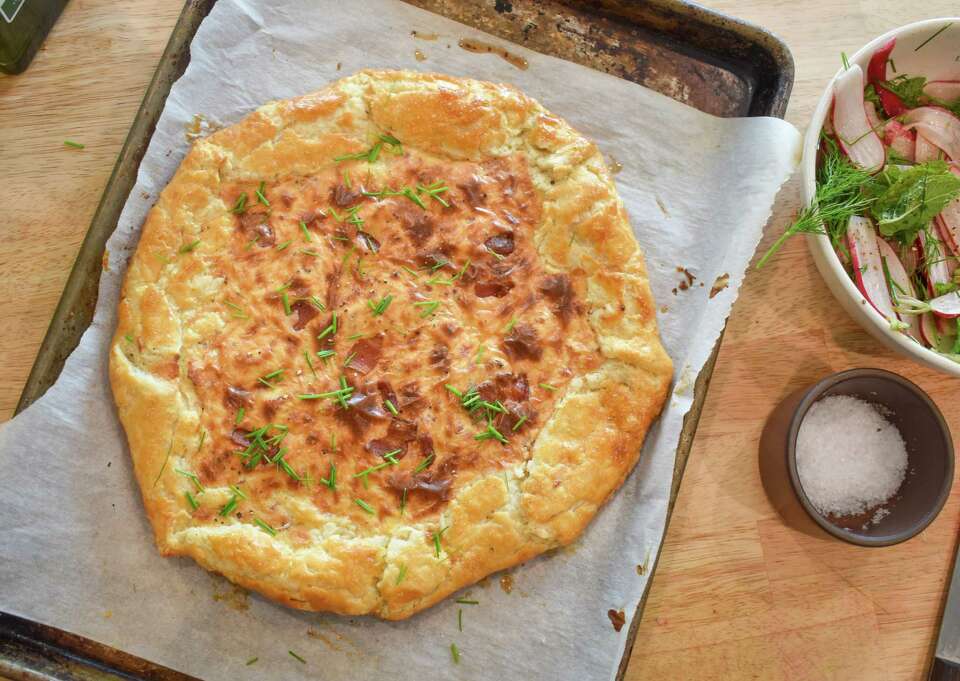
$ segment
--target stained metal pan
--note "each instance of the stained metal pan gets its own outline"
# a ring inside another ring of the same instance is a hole
[[[705,112],[724,117],[784,115],[794,76],[792,56],[780,40],[760,28],[695,5],[675,0],[405,0],[413,4],[536,51],[572,61],[644,85]],[[40,397],[52,385],[93,317],[105,242],[114,229],[173,82],[183,73],[189,61],[189,43],[216,0],[188,0],[176,25],[106,187],[18,404],[18,412]],[[176,681],[191,678],[106,646],[0,612],[0,674],[12,679],[98,681],[122,679],[150,679]],[[668,513],[672,509],[716,359],[716,348],[697,379],[694,403],[686,418],[680,440]],[[632,625],[618,678],[622,676],[629,658],[643,606],[642,600]]]

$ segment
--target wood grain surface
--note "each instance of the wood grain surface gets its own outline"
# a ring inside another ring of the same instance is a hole
[[[954,430],[960,429],[959,382],[886,352],[844,314],[819,277],[803,243],[797,239],[764,270],[750,272],[733,311],[628,671],[629,681],[748,679],[806,681],[923,679],[931,652],[955,545],[960,499],[956,491],[935,523],[918,538],[897,547],[867,550],[804,534],[786,526],[766,500],[757,471],[757,443],[765,417],[784,395],[831,372],[853,367],[876,366],[904,374],[930,393]],[[5,179],[0,201],[0,421],[10,417],[69,270],[138,105],[181,7],[181,2],[72,0],[29,70],[19,77],[0,77],[0,164]],[[829,0],[705,0],[704,4],[771,29],[789,44],[797,64],[797,78],[787,118],[802,130],[826,82],[838,66],[840,51],[851,52],[876,35],[908,21],[960,12],[956,0],[864,0],[840,3]],[[782,190],[761,250],[784,228],[799,207],[799,177]],[[87,144],[81,151],[64,148],[64,138]]]

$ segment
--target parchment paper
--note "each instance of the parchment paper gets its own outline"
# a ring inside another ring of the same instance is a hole
[[[790,125],[775,119],[718,120],[634,84],[519,48],[397,1],[220,0],[194,37],[190,67],[173,88],[117,228],[109,242],[110,268],[102,277],[96,317],[56,383],[43,398],[0,430],[0,609],[77,633],[205,679],[368,679],[377,674],[393,679],[608,679],[616,672],[634,610],[650,574],[638,575],[637,565],[652,565],[660,547],[678,437],[693,396],[692,383],[718,338],[778,189],[796,165],[799,135]],[[413,68],[514,83],[595,140],[624,166],[616,180],[647,258],[665,344],[676,365],[675,389],[659,422],[649,433],[640,465],[575,545],[512,570],[513,592],[505,593],[494,578],[465,592],[480,605],[457,605],[451,599],[403,623],[301,613],[240,593],[187,560],[161,558],[154,547],[108,388],[106,362],[120,280],[146,212],[189,148],[184,132],[196,112],[219,124],[233,123],[264,101],[302,94],[365,67]],[[456,45],[462,36],[504,45],[529,59],[529,70],[521,71],[495,55],[467,53]],[[624,609],[628,622],[618,634],[606,616],[608,609]],[[686,267],[697,278],[690,290],[672,292],[684,278],[677,266]],[[729,273],[729,286],[712,298],[708,297],[716,277]],[[441,35],[434,43],[412,38],[412,30]],[[455,642],[463,655],[458,666],[451,661],[450,644]],[[459,608],[463,609],[463,633],[456,627]],[[415,48],[426,54],[426,62],[414,60]],[[287,652],[293,650],[308,662],[300,663]]]

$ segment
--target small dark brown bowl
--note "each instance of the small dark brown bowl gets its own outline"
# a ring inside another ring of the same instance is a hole
[[[929,525],[941,510],[950,492],[954,474],[954,454],[951,435],[940,410],[918,386],[900,376],[883,370],[866,368],[850,370],[831,375],[812,386],[792,393],[772,412],[764,428],[760,442],[760,473],[767,495],[788,524],[805,533],[822,537],[824,531],[836,538],[863,546],[888,546],[912,538]],[[796,469],[796,442],[800,426],[809,408],[819,399],[835,395],[849,395],[883,407],[886,418],[898,428],[906,444],[908,459],[906,479],[892,499],[882,506],[889,513],[877,522],[869,522],[876,509],[870,509],[862,515],[850,517],[826,516],[817,511],[804,492]]]

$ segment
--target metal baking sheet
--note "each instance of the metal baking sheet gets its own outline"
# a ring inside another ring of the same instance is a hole
[[[695,5],[673,0],[408,0],[405,1],[536,51],[572,61],[643,85],[705,112],[723,116],[784,116],[793,80],[793,60],[784,43],[760,28]],[[82,245],[19,402],[17,413],[37,399],[55,382],[67,358],[90,323],[95,306],[104,244],[114,229],[170,89],[189,63],[189,44],[201,22],[217,0],[187,0],[130,131]],[[54,679],[96,681],[123,679],[153,679],[172,681],[191,678],[92,641],[0,612],[0,673],[14,679]],[[696,381],[694,403],[686,417],[678,448],[667,521],[672,510],[716,359],[720,340]],[[617,678],[625,672],[641,617],[635,616]],[[642,612],[646,593],[636,613]]]

